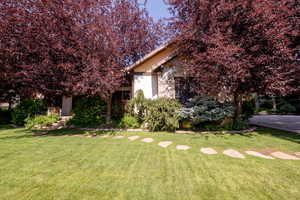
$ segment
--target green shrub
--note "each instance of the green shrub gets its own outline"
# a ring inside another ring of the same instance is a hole
[[[85,127],[86,126],[94,126],[102,124],[105,120],[103,116],[103,114],[105,110],[105,102],[99,97],[84,97],[77,99],[74,104],[73,111],[75,115],[72,119],[68,121],[68,124],[73,124],[73,125]]]
[[[285,114],[294,113],[297,111],[296,107],[292,105],[291,104],[286,102],[287,103],[285,103],[279,107],[278,111],[277,112],[281,114]]]
[[[145,98],[142,90],[138,90],[135,95],[135,97],[131,99],[127,106],[127,111],[129,115],[134,117],[137,118],[139,123],[142,123],[144,120],[146,112],[146,107],[149,101]]]
[[[230,123],[224,123],[226,124],[215,122],[211,122],[201,123],[200,126],[201,130],[210,131],[216,131],[233,130],[244,130],[248,128],[250,126],[244,121],[237,121],[231,120]]]
[[[49,115],[42,115],[33,117],[29,117],[24,121],[26,122],[25,125],[26,128],[31,129],[36,127],[40,127],[47,126],[51,125],[59,120],[59,115],[53,114]]]
[[[234,117],[234,106],[230,103],[224,102],[226,103],[221,103],[210,97],[196,97],[194,98],[189,100],[189,101],[186,108],[183,108],[179,110],[178,115],[181,120],[188,120],[192,122],[196,125],[201,123],[220,122],[220,124],[223,120]]]
[[[118,125],[121,128],[138,128],[140,127],[140,123],[139,123],[137,118],[131,116],[125,115],[121,120]]]
[[[39,100],[28,99],[28,100],[21,101],[14,109],[12,113],[12,122],[17,125],[19,125],[21,126],[25,124],[25,119],[29,117],[32,117],[43,114],[46,112],[47,108],[43,101]]]
[[[173,131],[179,128],[179,119],[177,113],[181,106],[176,100],[172,99],[158,99],[156,100],[152,100],[147,102],[146,107],[146,112],[144,120],[144,124],[145,122],[150,131]]]
[[[253,99],[249,99],[243,102],[242,109],[242,118],[243,120],[247,120],[252,117],[255,113],[255,99],[251,98]]]

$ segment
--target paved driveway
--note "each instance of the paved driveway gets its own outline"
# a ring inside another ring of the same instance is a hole
[[[282,130],[293,132],[300,134],[300,116],[284,115],[257,115],[250,119],[250,124],[266,127]]]

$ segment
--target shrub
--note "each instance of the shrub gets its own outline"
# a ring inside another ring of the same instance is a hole
[[[173,131],[179,128],[179,119],[177,113],[181,106],[176,100],[172,99],[159,99],[155,100],[152,100],[147,102],[146,107],[146,112],[145,116],[144,121],[147,125],[150,131]]]
[[[202,123],[213,122],[221,122],[226,119],[231,118],[234,116],[234,107],[232,104],[225,102],[226,103],[221,103],[210,97],[196,97],[194,98],[189,100],[189,101],[186,108],[183,108],[179,110],[178,115],[181,120],[188,120],[192,121],[195,125]]]
[[[135,95],[135,97],[131,99],[127,106],[127,111],[129,115],[134,117],[137,118],[138,122],[141,123],[143,122],[145,117],[146,111],[146,107],[149,101],[145,98],[142,90],[138,90]]]
[[[45,113],[47,109],[46,105],[40,100],[37,100],[30,99],[22,101],[14,108],[14,109],[12,113],[12,122],[17,125],[24,125],[25,123],[25,119],[29,117],[33,117],[37,115],[40,115]]]
[[[253,99],[249,99],[243,102],[242,109],[243,113],[242,111],[242,118],[243,120],[247,120],[252,117],[255,113],[255,99],[251,98]]]
[[[94,126],[102,124],[105,120],[103,116],[103,111],[105,111],[105,102],[99,97],[85,97],[77,99],[74,104],[73,111],[75,115],[72,119],[68,121],[68,124],[72,124],[78,126]]]
[[[285,102],[284,104],[280,106],[277,112],[283,114],[295,113],[297,111],[296,107],[292,105],[289,103]]]
[[[42,115],[33,117],[29,117],[24,121],[26,122],[25,125],[26,128],[31,129],[36,127],[40,127],[47,126],[51,125],[59,120],[59,115],[53,114],[49,115]]]
[[[131,116],[125,115],[121,120],[118,125],[121,128],[138,128],[140,127],[140,123],[139,123],[137,118]]]

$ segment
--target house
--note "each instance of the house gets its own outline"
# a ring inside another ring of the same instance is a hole
[[[186,78],[186,74],[182,65],[181,59],[176,52],[178,50],[173,43],[167,43],[149,53],[132,65],[126,68],[127,77],[130,83],[122,87],[112,95],[112,107],[118,107],[111,111],[118,115],[124,113],[126,103],[135,95],[138,90],[142,90],[145,97],[149,99],[166,98],[176,98],[182,103],[194,95],[189,84],[188,78]],[[72,97],[63,97],[62,115],[68,115],[71,113],[72,105]]]
[[[188,83],[189,83],[180,58],[176,52],[177,49],[173,43],[168,43],[151,52],[135,63],[126,69],[127,73],[132,77],[132,85],[131,91],[132,97],[138,90],[142,90],[146,98],[152,99],[163,98],[175,98],[181,101],[183,101],[193,95]]]

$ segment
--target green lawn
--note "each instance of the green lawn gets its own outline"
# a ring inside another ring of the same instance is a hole
[[[31,132],[24,129],[10,129],[6,127],[0,127],[0,199],[17,200],[29,199],[38,200],[60,200],[64,199],[77,200],[104,199],[153,200],[163,199],[168,200],[203,199],[231,199],[252,199],[257,200],[276,199],[281,200],[286,199],[293,200],[300,199],[300,161],[277,160],[269,160],[248,156],[244,160],[227,157],[221,154],[210,156],[199,153],[200,147],[212,147],[219,151],[232,148],[242,151],[250,149],[261,150],[280,150],[287,153],[300,152],[300,137],[293,134],[267,129],[262,129],[250,134],[240,135],[179,135],[168,133],[121,133],[125,135],[139,135],[144,138],[150,136],[156,141],[147,145],[139,140],[131,142],[127,139],[118,140],[110,138],[105,139],[100,137],[90,138],[79,136],[68,136],[63,134],[73,134],[82,133],[78,131],[54,131],[51,136],[33,136]],[[174,144],[165,149],[156,145],[160,141],[173,141]],[[174,149],[177,144],[191,145],[191,150],[181,151]]]

